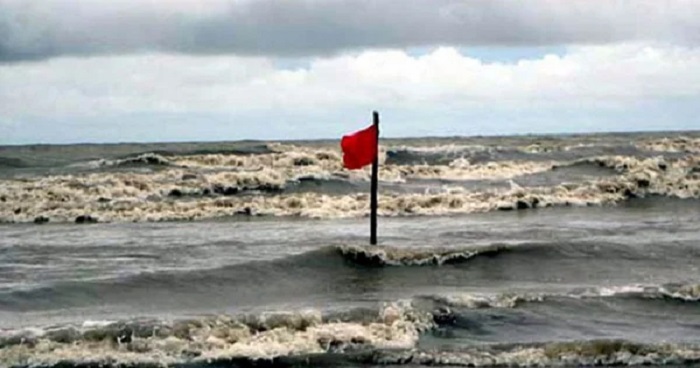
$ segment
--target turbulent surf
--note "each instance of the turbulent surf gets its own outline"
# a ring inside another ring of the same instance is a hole
[[[379,246],[368,246],[369,170],[345,171],[337,141],[289,142],[241,142],[0,147],[0,366],[13,368],[118,367],[212,367],[519,366],[700,366],[700,135],[697,131],[556,136],[388,139],[380,141]]]
[[[235,145],[227,152],[207,154],[206,145],[190,153],[136,153],[123,157],[74,162],[36,174],[23,165],[5,166],[0,193],[0,222],[70,222],[82,217],[102,222],[190,220],[241,215],[294,216],[317,218],[362,217],[367,211],[366,191],[368,171],[345,171],[337,147],[322,142],[314,145],[286,144],[267,144],[263,150],[236,150]],[[460,145],[453,140],[389,141],[383,145],[380,176],[382,187],[379,214],[386,216],[439,215],[571,205],[611,205],[630,198],[657,195],[685,198],[700,198],[700,139],[691,134],[672,139],[630,135],[628,141],[616,146],[617,137],[601,137],[598,144],[562,138],[545,140],[505,140],[493,148],[486,144]],[[24,162],[26,153],[8,146],[4,162]]]

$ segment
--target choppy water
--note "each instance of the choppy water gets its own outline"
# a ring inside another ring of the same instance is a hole
[[[303,142],[276,144],[254,142],[190,144],[2,147],[0,156],[0,367],[132,366],[225,367],[232,366],[461,366],[683,365],[700,363],[700,133],[685,132],[583,136],[389,140],[382,143],[380,247],[367,246],[367,171],[347,172],[341,168],[337,142]]]

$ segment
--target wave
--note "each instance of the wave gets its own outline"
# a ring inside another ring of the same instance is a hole
[[[402,181],[408,179],[437,179],[449,181],[482,180],[498,180],[509,179],[528,174],[535,174],[551,170],[555,166],[555,162],[516,162],[510,161],[492,162],[480,164],[475,164],[466,159],[456,159],[451,161],[446,165],[424,165],[402,166],[387,166],[382,168],[384,180]]]
[[[681,284],[647,285],[635,284],[616,286],[593,287],[556,293],[546,292],[517,292],[495,293],[473,292],[456,292],[444,294],[426,295],[416,297],[416,299],[432,303],[432,310],[441,310],[441,319],[446,320],[452,320],[445,315],[452,313],[450,308],[467,309],[479,309],[490,308],[513,309],[532,303],[545,303],[549,302],[605,299],[622,300],[633,299],[640,302],[659,300],[670,302],[689,303],[700,302],[700,284]]]
[[[30,165],[22,160],[17,158],[7,157],[1,157],[0,155],[0,168],[23,168],[30,167]]]
[[[368,211],[367,194],[354,192],[370,173],[366,170],[354,172],[326,170],[322,165],[311,164],[283,168],[267,167],[206,172],[174,167],[150,173],[121,172],[55,176],[3,181],[0,191],[0,199],[7,204],[0,208],[0,222],[31,222],[41,218],[56,222],[69,222],[88,216],[103,222],[189,220],[246,215],[289,216],[316,218],[364,217]],[[388,187],[397,187],[397,191],[383,191],[380,196],[379,215],[384,216],[448,215],[501,210],[516,210],[556,206],[582,206],[614,204],[632,198],[656,195],[680,198],[700,198],[700,156],[689,155],[672,161],[661,157],[642,159],[626,156],[600,156],[563,164],[567,167],[593,165],[611,170],[616,174],[575,182],[552,181],[552,185],[522,187],[511,180],[509,188],[487,186],[482,190],[473,190],[458,183],[444,184],[421,192],[411,191],[402,193],[401,184],[388,184],[423,178],[461,180],[491,178],[503,179],[560,169],[562,164],[542,163],[513,163],[507,162],[472,165],[459,161],[449,166],[426,166],[406,167],[389,165],[382,170],[381,178]],[[327,186],[327,190],[315,190],[309,182]],[[336,160],[326,160],[336,165]]]
[[[239,298],[257,299],[262,284],[273,290],[278,290],[279,280],[284,279],[300,282],[313,278],[330,276],[343,267],[343,258],[339,256],[335,247],[325,247],[298,254],[292,254],[269,260],[256,260],[217,267],[178,270],[148,271],[123,276],[66,281],[7,290],[0,293],[0,311],[33,311],[50,310],[60,306],[64,308],[79,307],[107,303],[118,304],[125,294],[136,300],[141,299],[158,299],[157,294],[165,293],[171,301],[179,299],[183,304],[193,300],[193,295],[200,295],[202,299],[221,296],[229,290],[233,296],[230,301],[234,302]]]
[[[342,160],[340,153],[336,150],[276,144],[277,145],[269,145],[267,151],[253,154],[208,153],[200,154],[175,156],[171,158],[174,163],[182,167],[205,169],[218,168],[237,168],[258,169],[264,167],[277,169],[315,166],[326,170],[335,169],[340,169]]]
[[[375,308],[326,311],[316,310],[274,311],[235,315],[216,315],[174,320],[141,319],[118,321],[86,321],[81,324],[58,325],[10,330],[0,330],[0,365],[11,367],[75,367],[90,366],[119,367],[168,366],[197,367],[251,365],[296,366],[389,364],[396,365],[458,366],[552,366],[665,365],[700,363],[700,345],[664,343],[660,344],[616,340],[551,341],[553,342],[467,345],[458,348],[420,349],[420,337],[440,325],[445,309],[425,308],[419,299],[387,302]],[[475,294],[467,304],[438,296],[431,299],[437,303],[477,308],[515,308],[519,304],[504,296],[479,299]],[[547,298],[527,299],[523,296],[524,302],[541,302]],[[599,297],[611,297],[601,288]]]
[[[61,326],[0,332],[0,363],[9,367],[40,366],[44,367],[82,365],[117,366],[192,364],[206,364],[210,362],[237,358],[253,361],[278,357],[330,353],[340,353],[362,349],[410,349],[416,345],[421,333],[432,327],[432,320],[429,314],[417,310],[408,302],[388,303],[374,311],[363,310],[363,321],[339,321],[333,314],[327,315],[315,310],[238,316],[216,316],[170,322],[158,321],[141,321],[88,323],[81,326]]]
[[[578,291],[571,294],[576,297],[587,298],[628,298],[648,300],[653,299],[662,299],[671,301],[688,302],[700,302],[700,284],[668,284],[664,285],[630,285],[622,286],[604,287]]]
[[[446,248],[442,249],[430,248],[418,248],[396,247],[365,245],[343,245],[338,247],[339,252],[344,258],[357,263],[365,265],[378,266],[409,266],[440,265],[466,261],[477,256],[491,256],[513,249],[510,247],[499,245],[490,246],[459,248]]]
[[[328,246],[294,254],[281,254],[272,259],[243,261],[214,268],[151,271],[114,277],[65,281],[3,290],[0,294],[0,311],[40,311],[58,308],[74,308],[113,303],[118,304],[126,297],[131,300],[152,299],[154,307],[162,300],[198,307],[207,303],[240,303],[259,302],[263,291],[269,302],[295,297],[293,285],[314,289],[318,286],[316,280],[335,279],[340,284],[348,278],[358,279],[357,272],[368,273],[366,278],[370,280],[374,271],[362,268],[386,267],[382,272],[389,282],[410,282],[416,287],[423,285],[422,275],[440,271],[436,267],[451,265],[449,272],[455,267],[479,270],[496,262],[504,267],[535,262],[557,262],[562,259],[599,257],[618,258],[617,251],[630,257],[630,253],[643,255],[647,250],[610,244],[568,243],[534,243],[500,244],[443,248],[396,247],[361,245],[342,245]],[[522,303],[560,298],[576,298],[581,299],[602,297],[652,299],[692,302],[700,299],[700,285],[669,285],[655,286],[634,285],[617,288],[596,288],[575,290],[565,294],[537,294],[521,293],[491,294],[457,293],[421,297],[442,306],[453,307],[518,305]],[[336,294],[355,295],[359,283],[335,289]],[[412,271],[390,270],[410,267],[425,268]],[[679,249],[676,253],[682,258],[686,250]]]
[[[527,257],[541,259],[548,246],[541,244],[532,244],[505,246],[497,244],[488,246],[476,246],[447,249],[425,248],[396,248],[381,246],[359,246],[346,245],[328,246],[297,254],[281,255],[276,259],[250,261],[226,265],[218,268],[151,271],[114,277],[66,281],[4,290],[0,295],[0,311],[36,311],[117,303],[127,296],[131,300],[153,299],[155,304],[161,295],[170,301],[180,300],[182,304],[204,304],[206,300],[213,298],[218,301],[240,303],[259,300],[262,289],[275,300],[288,294],[293,297],[293,289],[287,290],[285,284],[278,281],[284,279],[291,285],[305,285],[310,288],[316,288],[316,280],[330,278],[342,280],[348,277],[357,278],[358,267],[405,267],[438,266],[449,264],[474,262],[483,257],[499,257],[507,253],[523,254]],[[352,285],[342,290],[336,289],[335,293],[347,293],[351,295],[357,291]]]
[[[191,156],[173,158],[172,162],[179,167],[194,169],[233,169],[256,170],[271,169],[286,173],[288,178],[311,174],[331,176],[340,176],[353,180],[369,181],[370,169],[355,171],[343,171],[341,155],[335,150],[290,146],[279,146],[280,152],[251,156],[225,155],[213,155]],[[523,162],[505,161],[477,163],[461,157],[445,160],[440,164],[428,164],[412,165],[392,163],[389,157],[391,151],[380,152],[380,162],[382,166],[379,179],[385,182],[403,182],[409,179],[436,179],[451,180],[504,179],[549,170],[553,167],[553,162]]]
[[[274,149],[254,154],[209,153],[197,154],[173,154],[167,151],[157,151],[137,154],[117,159],[91,161],[88,165],[96,168],[111,167],[160,166],[171,166],[190,169],[243,170],[260,170],[264,168],[279,170],[290,170],[296,168],[312,169],[316,172],[338,173],[343,172],[348,176],[363,180],[369,179],[367,170],[348,172],[342,169],[340,152],[332,149],[314,148],[289,145],[273,145]],[[412,178],[439,178],[447,180],[499,179],[515,177],[519,175],[550,170],[554,163],[554,159],[529,161],[508,159],[504,157],[496,161],[458,154],[462,149],[471,150],[476,148],[449,147],[419,147],[394,149],[390,148],[380,151],[381,179],[385,181],[401,181]],[[442,157],[437,161],[433,160],[411,161],[392,159],[398,152],[416,152],[421,155],[434,154]],[[501,151],[506,149],[499,148],[481,147],[476,151]]]
[[[452,320],[451,312],[450,308],[479,309],[497,308],[512,309],[527,303],[542,302],[548,297],[552,297],[556,294],[522,293],[485,293],[471,292],[459,293],[455,293],[420,296],[416,298],[419,300],[424,300],[434,304],[434,309],[442,311],[441,319],[445,320],[446,315],[450,317],[448,320]]]
[[[494,152],[503,151],[513,151],[502,147],[495,147],[479,145],[469,145],[447,144],[446,145],[430,146],[395,146],[386,148],[386,164],[403,165],[446,165],[456,159],[469,159],[477,162],[486,161],[493,156]]]
[[[111,168],[127,168],[150,167],[164,167],[173,166],[172,162],[162,154],[151,152],[136,154],[114,159],[99,159],[71,164],[68,168],[93,170]]]
[[[638,143],[638,147],[649,151],[658,152],[672,152],[695,153],[700,153],[700,138],[695,138],[683,136],[672,138],[648,139]]]
[[[146,272],[124,276],[60,282],[7,290],[0,293],[0,310],[10,311],[51,309],[57,306],[68,307],[78,307],[100,303],[118,303],[120,298],[128,294],[134,299],[149,298],[154,289],[169,295],[169,300],[175,300],[180,294],[184,298],[191,299],[191,295],[200,294],[205,298],[210,297],[213,285],[219,294],[231,289],[240,297],[246,296],[255,299],[260,290],[260,284],[275,290],[279,279],[283,278],[301,283],[318,278],[335,277],[341,279],[346,275],[352,275],[356,272],[355,265],[376,267],[381,266],[425,266],[467,262],[479,256],[496,256],[510,249],[500,245],[449,249],[421,248],[395,248],[380,246],[338,245],[324,247],[298,254],[282,255],[274,259],[249,261],[215,268],[172,271]],[[251,283],[252,274],[255,281]]]
[[[646,157],[650,155],[649,150],[645,150],[641,144],[636,145],[627,141],[611,143],[597,142],[579,142],[560,139],[553,140],[536,140],[528,144],[527,140],[510,142],[507,146],[491,145],[463,145],[455,144],[424,146],[396,146],[387,148],[386,164],[409,165],[446,165],[455,160],[467,160],[474,164],[496,163],[504,161],[519,162],[534,162],[549,161],[566,162],[584,159],[590,157],[605,155],[621,155],[637,157]]]
[[[100,166],[104,167],[105,166],[137,166],[141,165],[156,166],[170,166],[171,162],[163,156],[155,153],[146,153],[135,156],[127,157],[122,159],[114,160],[100,160]]]
[[[147,152],[136,153],[113,159],[102,159],[94,160],[83,163],[73,164],[74,167],[79,167],[97,169],[101,169],[113,167],[117,168],[128,167],[130,168],[144,166],[165,166],[188,167],[187,163],[192,163],[195,167],[199,160],[205,165],[217,162],[216,157],[227,157],[234,162],[238,162],[240,167],[240,161],[246,159],[251,160],[251,157],[260,156],[268,156],[276,152],[266,144],[262,144],[244,148],[218,149],[198,149],[182,151],[160,150],[155,150]],[[219,166],[227,166],[222,159]]]
[[[700,347],[692,344],[652,344],[621,340],[589,340],[587,341],[557,342],[532,344],[484,345],[461,350],[444,351],[413,349],[382,349],[360,348],[339,353],[331,349],[327,352],[283,356],[261,359],[238,356],[227,356],[204,359],[198,358],[191,359],[186,363],[178,363],[177,366],[191,368],[255,366],[285,367],[390,366],[394,367],[403,365],[411,367],[425,366],[466,367],[541,367],[545,366],[560,367],[585,366],[688,366],[700,363]],[[101,362],[106,367],[146,367],[142,362],[118,365],[114,362]],[[61,367],[75,367],[62,361]],[[154,367],[163,365],[162,360],[157,363],[152,363]]]
[[[700,362],[700,346],[689,344],[647,344],[621,340],[590,340],[582,341],[480,346],[454,351],[408,351],[402,352],[382,351],[362,357],[369,358],[372,364],[392,365],[449,366],[466,366],[501,367],[505,366],[524,367],[535,367],[552,366],[559,367],[582,366],[634,366],[651,365],[655,366],[696,364]]]
[[[271,154],[277,152],[275,145],[266,143],[256,143],[252,142],[245,145],[246,141],[239,141],[236,148],[199,148],[183,150],[155,150],[151,152],[168,157],[185,156],[212,155],[234,155],[238,156]]]

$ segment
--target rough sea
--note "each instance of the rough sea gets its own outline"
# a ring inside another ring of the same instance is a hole
[[[629,365],[674,366],[700,365],[700,132],[671,132],[555,136],[389,139],[380,141],[379,247],[368,246],[369,170],[344,171],[338,141],[0,146],[0,367],[82,367],[397,366],[596,366]]]

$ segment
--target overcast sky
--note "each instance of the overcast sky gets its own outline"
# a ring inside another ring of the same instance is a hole
[[[372,109],[381,111],[384,136],[508,134],[679,129],[700,129],[700,1],[631,0],[627,1],[551,0],[305,0],[283,1],[261,0],[0,0],[0,144],[88,142],[332,138],[367,125]]]

